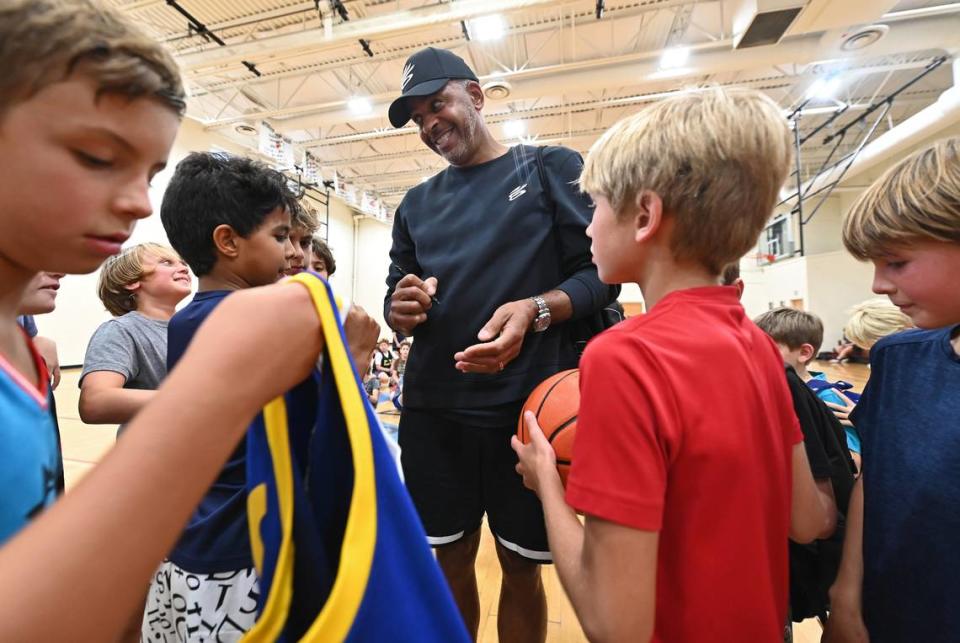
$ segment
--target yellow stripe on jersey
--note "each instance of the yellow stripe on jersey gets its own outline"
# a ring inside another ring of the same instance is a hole
[[[363,400],[356,382],[346,345],[325,287],[319,280],[306,273],[288,279],[308,289],[321,322],[326,354],[333,372],[351,445],[354,482],[337,575],[327,601],[316,620],[301,640],[307,642],[342,641],[347,637],[363,599],[373,561],[377,531],[376,481],[369,424]],[[264,410],[264,418],[276,479],[282,527],[282,541],[273,584],[282,583],[279,587],[271,588],[267,602],[258,621],[243,639],[247,643],[268,643],[276,640],[283,630],[292,597],[293,563],[293,490],[286,408],[282,397],[271,402]],[[263,544],[256,526],[266,512],[266,490],[258,494],[259,485],[248,500],[251,525],[251,544],[258,569],[262,570]]]
[[[264,421],[269,442],[276,483],[280,518],[283,535],[277,562],[274,584],[262,613],[253,627],[248,631],[243,640],[249,643],[271,643],[280,638],[293,595],[293,554],[293,468],[290,459],[286,405],[282,397],[273,400],[263,409]],[[255,489],[262,492],[248,495],[248,519],[252,524],[259,524],[259,520],[266,514],[266,485],[260,485]],[[262,571],[264,547],[258,529],[251,529],[251,546],[258,571]],[[254,511],[258,513],[254,523]],[[254,504],[251,512],[251,498]]]

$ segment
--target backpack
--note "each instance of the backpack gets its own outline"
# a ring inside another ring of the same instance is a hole
[[[598,334],[624,320],[626,312],[618,300],[614,299],[598,311],[586,317],[566,323],[571,340],[576,350],[578,359],[582,354],[589,340]],[[556,204],[552,195],[543,162],[543,146],[536,146],[535,157],[538,176],[544,194],[551,205],[555,208]]]

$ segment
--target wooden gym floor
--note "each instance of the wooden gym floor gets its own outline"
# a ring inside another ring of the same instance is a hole
[[[60,385],[55,392],[63,446],[66,481],[68,491],[115,443],[116,425],[84,425],[79,418],[78,405],[79,391],[77,385],[80,369],[65,370]],[[477,574],[481,607],[479,643],[497,643],[496,619],[501,576],[492,538],[488,530],[484,527],[477,564]],[[548,627],[547,640],[551,643],[578,643],[586,640],[552,566],[544,566],[544,580],[548,604]],[[842,379],[854,384],[854,390],[861,391],[869,376],[869,369],[862,365],[840,365],[816,362],[812,369],[825,371],[831,380]],[[794,636],[796,643],[819,643],[821,630],[819,625],[814,619],[795,626]],[[382,415],[384,421],[397,423],[396,415]],[[380,410],[391,408],[388,402],[381,404]]]

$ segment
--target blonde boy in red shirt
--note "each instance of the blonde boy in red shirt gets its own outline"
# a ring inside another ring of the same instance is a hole
[[[746,317],[735,287],[716,286],[721,269],[750,250],[768,219],[790,164],[792,137],[776,103],[755,91],[709,89],[670,98],[618,123],[592,147],[580,181],[597,205],[588,233],[601,280],[608,283],[636,282],[641,288],[649,313],[623,322],[592,340],[581,361],[581,400],[572,469],[565,495],[555,467],[554,452],[529,413],[525,419],[533,441],[524,447],[514,438],[519,473],[543,501],[551,549],[560,578],[589,639],[601,641],[775,641],[783,636],[788,594],[787,539],[806,543],[832,529],[812,478],[775,344]],[[584,526],[574,510],[586,514]]]

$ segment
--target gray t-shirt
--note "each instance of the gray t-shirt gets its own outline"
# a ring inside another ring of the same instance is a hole
[[[167,333],[168,322],[149,318],[137,312],[131,312],[122,316],[106,321],[96,330],[87,347],[79,384],[89,372],[108,371],[119,373],[125,377],[124,388],[150,390],[157,389],[166,375]]]

